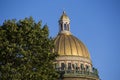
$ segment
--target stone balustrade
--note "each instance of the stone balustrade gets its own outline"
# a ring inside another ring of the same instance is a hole
[[[60,78],[67,77],[86,77],[99,78],[97,69],[93,68],[92,72],[89,71],[76,69],[72,70],[68,70],[68,69],[63,70],[60,68],[55,69],[57,70],[60,75]]]

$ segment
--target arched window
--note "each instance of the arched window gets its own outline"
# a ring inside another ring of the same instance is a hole
[[[63,30],[63,28],[62,23],[60,27],[61,27],[61,30]]]
[[[86,71],[89,71],[89,67],[90,66],[86,65]]]
[[[67,30],[67,26],[68,25],[64,24],[64,30]]]
[[[78,63],[75,63],[75,69],[78,70]]]
[[[84,70],[84,65],[82,63],[80,66],[81,70]]]
[[[55,63],[55,69],[59,68],[59,64],[57,63]]]
[[[71,70],[71,63],[68,63],[68,70]]]
[[[63,63],[61,63],[61,70],[64,70],[65,66],[65,64]]]

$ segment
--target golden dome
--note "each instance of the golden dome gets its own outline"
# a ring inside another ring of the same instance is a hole
[[[74,36],[70,34],[70,35],[65,34],[61,33],[59,33],[55,39],[54,43],[55,47],[55,52],[56,52],[61,56],[78,56],[90,59],[90,56],[88,51],[84,44],[78,39]]]
[[[69,17],[66,15],[65,11],[63,11],[63,13],[60,18],[60,20],[63,20],[70,21]]]

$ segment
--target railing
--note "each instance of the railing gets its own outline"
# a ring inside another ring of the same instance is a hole
[[[89,72],[91,71],[81,70],[75,70],[77,69],[73,70],[61,70],[60,68],[56,70],[59,71],[57,72],[61,74],[60,75],[61,79],[63,77],[88,77],[99,78],[98,74],[97,69],[93,68],[93,71]]]

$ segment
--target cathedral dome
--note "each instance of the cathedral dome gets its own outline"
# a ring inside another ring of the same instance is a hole
[[[65,80],[99,80],[99,75],[98,77],[97,69],[93,68],[92,62],[90,58],[90,55],[87,48],[86,47],[82,42],[82,41],[75,37],[70,31],[70,20],[68,16],[67,16],[65,12],[64,11],[60,18],[58,22],[59,22],[59,30],[58,34],[54,40],[54,48],[53,52],[57,53],[59,55],[56,59],[54,63],[54,66],[56,70],[60,72],[60,77],[61,75],[60,79]]]
[[[60,18],[59,23],[59,33],[55,39],[54,46],[55,44],[55,52],[56,52],[61,56],[77,56],[90,59],[90,56],[88,51],[84,44],[78,39],[74,36],[72,34],[70,31],[70,20],[68,16],[66,14],[64,10],[63,13]]]
[[[90,59],[90,56],[88,51],[84,44],[78,39],[74,36],[72,35],[68,35],[61,33],[59,34],[58,35],[55,39],[55,43],[54,41],[55,47],[55,52],[56,52],[61,56],[80,56],[81,57]]]

